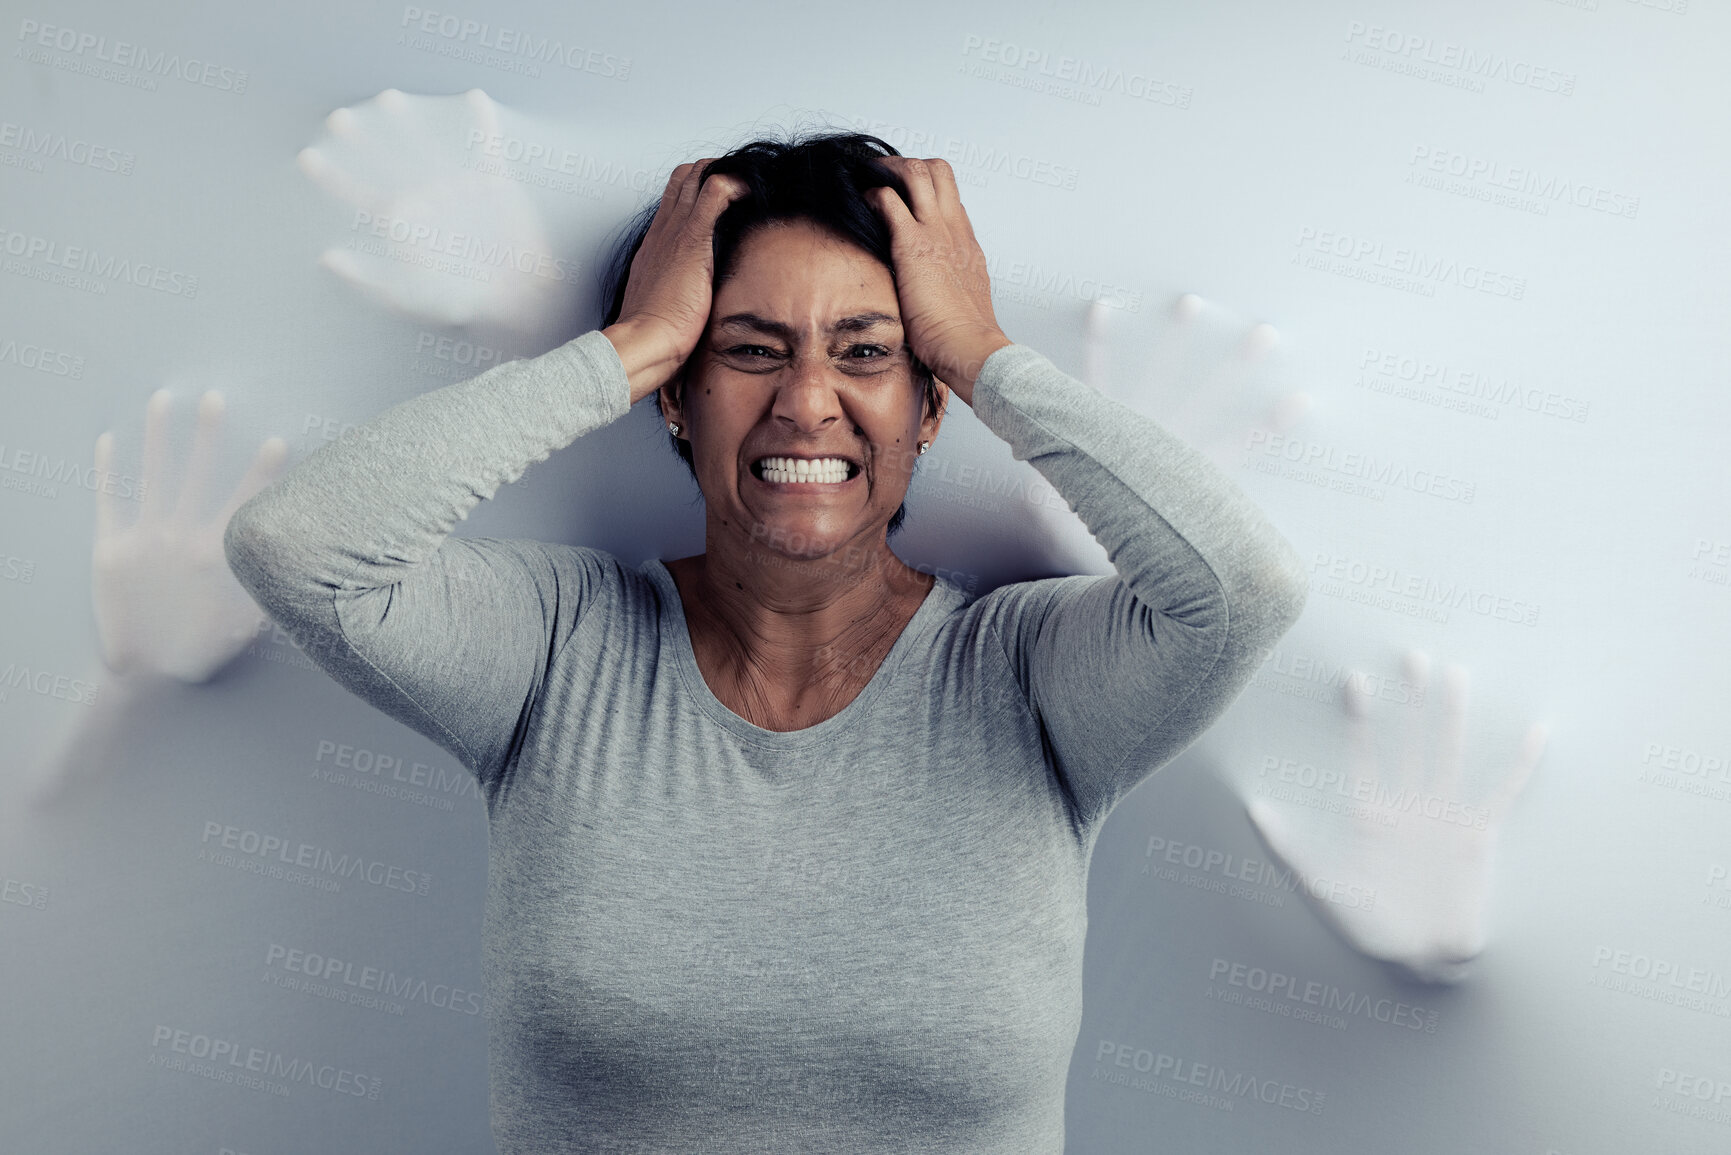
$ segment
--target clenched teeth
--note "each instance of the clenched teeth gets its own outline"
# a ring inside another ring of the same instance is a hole
[[[775,457],[762,458],[753,468],[763,480],[778,483],[803,482],[833,483],[847,481],[852,471],[850,463],[840,458],[822,458],[814,459]]]

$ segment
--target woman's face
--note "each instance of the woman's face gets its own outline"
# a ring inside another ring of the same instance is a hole
[[[874,559],[888,523],[906,494],[919,441],[934,439],[941,419],[925,420],[906,349],[894,282],[888,269],[864,250],[805,220],[769,224],[750,233],[737,248],[734,272],[715,293],[708,327],[690,363],[679,416],[668,404],[671,385],[663,393],[664,406],[690,439],[696,472],[711,517],[727,537],[738,531],[762,549],[791,558],[818,558],[855,546]],[[842,458],[849,464],[843,481],[765,478],[761,463],[765,458]]]

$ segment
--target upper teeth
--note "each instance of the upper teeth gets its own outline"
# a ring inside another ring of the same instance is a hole
[[[808,480],[822,482],[846,481],[849,465],[845,459],[835,458],[807,459],[799,458],[765,457],[760,463],[765,480],[775,481]]]

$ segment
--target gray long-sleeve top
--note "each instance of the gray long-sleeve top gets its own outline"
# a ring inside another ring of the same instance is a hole
[[[940,577],[865,689],[839,713],[805,730],[770,732],[732,713],[700,676],[673,577],[657,559],[634,570],[596,548],[448,536],[458,520],[532,463],[628,412],[628,377],[609,340],[599,331],[400,404],[308,459],[241,509],[227,529],[228,560],[245,587],[324,669],[359,696],[449,749],[477,778],[490,820],[484,943],[493,1135],[503,1152],[1061,1152],[1067,1071],[1080,1028],[1088,860],[1103,820],[1123,795],[1192,742],[1239,694],[1262,654],[1299,615],[1306,587],[1297,555],[1230,481],[1194,450],[1020,344],[986,360],[971,401],[978,418],[1070,501],[1118,571],[1010,584],[976,599]]]

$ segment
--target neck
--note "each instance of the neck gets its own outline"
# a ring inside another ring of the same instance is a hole
[[[710,535],[705,553],[666,564],[695,596],[686,600],[687,618],[748,665],[783,671],[790,677],[832,676],[848,664],[848,659],[874,650],[883,636],[899,634],[907,618],[896,610],[919,603],[936,580],[905,565],[880,537],[869,547],[854,542],[818,558],[794,558],[770,550],[757,541],[741,546]]]

